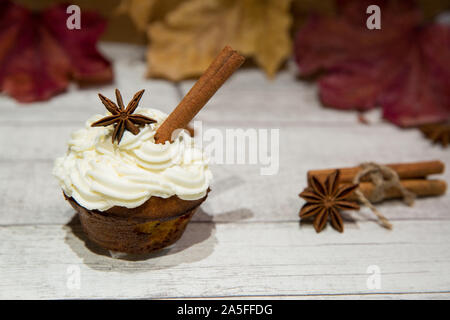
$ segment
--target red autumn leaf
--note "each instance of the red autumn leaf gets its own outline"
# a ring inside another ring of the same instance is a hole
[[[80,84],[94,84],[110,82],[113,76],[111,65],[96,49],[96,42],[105,29],[106,23],[98,14],[86,11],[81,11],[81,29],[67,29],[66,21],[70,14],[66,13],[67,4],[58,5],[37,13],[6,0],[0,0],[0,91],[6,93],[21,102],[30,102],[48,99],[54,95],[66,89],[71,78]]]
[[[338,0],[339,15],[332,17],[312,16],[297,34],[295,49],[296,60],[302,75],[311,75],[322,71],[319,81],[320,97],[324,104],[339,109],[352,109],[365,110],[380,106],[383,110],[383,117],[399,126],[413,126],[426,123],[443,121],[450,118],[450,27],[443,25],[427,25],[423,23],[421,13],[412,1],[380,1]],[[366,12],[367,6],[377,4],[381,10],[381,30],[369,30],[366,26],[366,20],[369,16]]]

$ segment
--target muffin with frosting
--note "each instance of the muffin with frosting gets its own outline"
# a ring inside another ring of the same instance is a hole
[[[109,112],[105,115],[95,115],[87,121],[85,127],[73,133],[68,143],[68,149],[65,155],[56,159],[53,172],[61,187],[65,197],[78,212],[82,226],[90,239],[105,248],[116,251],[130,253],[145,253],[158,250],[173,243],[180,238],[188,222],[199,206],[206,198],[212,178],[212,174],[202,151],[195,147],[193,138],[185,131],[181,131],[170,140],[163,143],[155,143],[155,132],[168,116],[159,110],[137,107],[143,91],[138,92],[125,109],[120,93],[116,90],[117,104],[99,94],[101,100]]]

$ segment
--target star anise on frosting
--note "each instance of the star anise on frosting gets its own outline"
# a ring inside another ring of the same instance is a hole
[[[124,133],[125,129],[131,132],[132,134],[136,135],[140,132],[139,126],[156,122],[156,120],[150,118],[139,114],[132,114],[136,109],[145,90],[138,91],[133,97],[131,101],[130,101],[125,109],[120,91],[116,88],[115,93],[118,106],[108,98],[99,93],[100,100],[106,108],[112,115],[107,116],[91,124],[92,127],[105,126],[114,125],[114,130],[112,136],[112,142],[116,141],[119,144]]]
[[[323,230],[328,220],[330,220],[333,227],[340,232],[343,232],[344,228],[342,218],[340,214],[340,210],[359,210],[359,206],[355,201],[346,200],[358,186],[358,184],[346,185],[339,185],[340,170],[337,170],[327,176],[324,182],[320,180],[315,176],[312,177],[308,187],[303,190],[299,195],[302,198],[307,202],[301,209],[299,214],[302,220],[303,219],[314,217],[313,225],[317,233]]]
[[[421,125],[420,129],[426,137],[435,143],[440,143],[443,147],[447,147],[449,145],[450,141],[450,122],[442,123],[427,124],[422,126]]]

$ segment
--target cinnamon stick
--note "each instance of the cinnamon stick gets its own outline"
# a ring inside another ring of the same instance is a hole
[[[155,134],[155,143],[163,143],[166,141],[171,141],[172,134],[176,129],[185,128],[188,124],[223,84],[242,64],[245,58],[239,54],[230,47],[226,46],[210,65],[204,73],[185,96],[175,109],[161,125]]]
[[[405,180],[400,180],[401,184],[407,189],[412,192],[418,197],[431,196],[438,196],[443,194],[446,192],[447,186],[446,182],[442,180],[413,179],[409,179]],[[370,199],[373,191],[374,191],[374,185],[370,182],[363,182],[358,186],[366,198]],[[403,196],[398,188],[392,188],[385,190],[385,199],[403,198]],[[353,193],[349,198],[349,199],[357,201],[358,197]]]
[[[423,178],[429,175],[443,173],[445,168],[445,166],[443,162],[437,160],[435,161],[427,161],[408,163],[399,163],[389,164],[385,165],[396,171],[400,179],[412,179]],[[357,173],[362,169],[358,166],[359,167],[351,167],[338,169],[340,170],[340,183],[348,183],[352,182]],[[307,176],[309,182],[312,175],[318,176],[320,179],[332,173],[335,169],[322,169],[320,170],[312,170],[308,171]],[[367,176],[365,179],[367,180]]]

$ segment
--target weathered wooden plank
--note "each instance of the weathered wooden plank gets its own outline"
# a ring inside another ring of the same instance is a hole
[[[397,130],[391,126],[380,126],[376,133],[366,126],[356,125],[345,129],[333,127],[326,128],[311,126],[306,128],[286,127],[280,130],[279,172],[272,176],[261,175],[260,165],[217,164],[212,166],[215,177],[209,199],[202,207],[217,221],[233,221],[237,212],[251,221],[291,221],[297,219],[297,213],[303,202],[297,195],[306,185],[306,172],[313,168],[324,168],[332,166],[351,166],[361,162],[371,160],[385,163],[431,159],[440,159],[450,166],[450,154],[441,148],[430,145],[427,141],[418,139],[418,133]],[[6,182],[0,184],[0,203],[4,204],[0,209],[0,224],[19,223],[65,223],[71,211],[70,207],[63,201],[59,187],[51,174],[54,159],[64,153],[70,133],[79,126],[45,127],[23,127],[23,130],[15,128],[15,133],[11,136],[10,129],[4,126],[0,128],[0,181]],[[399,201],[392,201],[383,204],[379,207],[387,217],[394,219],[449,219],[450,196],[448,194],[442,197],[422,199],[412,208],[405,206]],[[360,215],[352,214],[355,219],[367,219],[373,217],[368,210],[363,210]],[[439,176],[446,181],[450,181],[450,173],[448,169],[444,174]],[[215,127],[223,132],[227,128]]]
[[[357,229],[349,228],[342,235],[329,228],[318,236],[311,226],[299,226],[295,223],[191,223],[183,237],[167,252],[139,261],[124,261],[105,256],[103,251],[91,246],[92,252],[76,234],[80,234],[80,226],[64,227],[55,225],[35,226],[1,226],[0,239],[1,256],[0,273],[0,298],[118,298],[258,296],[300,296],[308,294],[325,295],[393,294],[412,293],[418,294],[450,292],[450,278],[447,273],[450,266],[450,244],[448,240],[450,221],[399,221],[395,232],[389,232],[370,223],[361,223]],[[380,289],[367,288],[369,266],[378,266],[380,273],[381,285]],[[77,289],[73,274],[79,271],[81,288]]]
[[[444,292],[432,293],[428,292],[418,293],[410,293],[406,292],[404,293],[376,293],[354,294],[324,294],[288,295],[279,295],[273,296],[269,295],[257,296],[231,296],[225,297],[221,296],[213,297],[191,297],[188,299],[197,300],[203,300],[218,299],[229,300],[233,299],[244,300],[267,300],[271,299],[294,300],[351,300],[361,299],[368,300],[416,300],[420,299],[433,300],[450,300],[450,292]],[[171,298],[174,300],[184,299],[182,298]]]
[[[426,140],[421,138],[421,134],[416,130],[402,130],[389,125],[381,125],[375,130],[369,126],[359,125],[349,125],[344,128],[337,126],[306,125],[302,126],[280,126],[269,122],[264,124],[236,125],[202,123],[203,133],[211,129],[219,130],[222,136],[217,141],[230,142],[231,140],[225,138],[226,130],[241,128],[247,130],[267,129],[270,144],[270,130],[279,129],[280,153],[280,167],[301,156],[302,160],[313,159],[318,162],[315,167],[320,168],[320,166],[353,165],[357,162],[370,160],[386,162],[393,161],[413,161],[419,159],[429,159],[438,158],[445,162],[450,160],[448,151],[438,146],[434,146]],[[83,127],[85,122],[73,124],[63,123],[59,125],[49,125],[45,122],[32,125],[4,124],[0,126],[0,160],[43,159],[52,159],[65,151],[70,133]],[[270,150],[270,145],[266,145],[268,150],[261,150],[267,154]]]
[[[297,68],[294,62],[290,61],[285,70],[280,71],[274,79],[268,79],[263,72],[257,69],[240,69],[224,84],[197,117],[205,121],[215,121],[219,119],[224,122],[235,124],[270,121],[285,124],[301,125],[307,123],[320,123],[324,125],[337,124],[341,126],[358,123],[358,113],[353,111],[339,111],[335,109],[325,108],[318,99],[317,87],[314,82],[300,80],[297,76]],[[182,93],[187,93],[193,84],[193,79],[181,82]],[[369,119],[375,123],[380,122],[380,112],[369,112]]]

